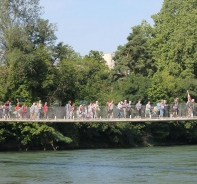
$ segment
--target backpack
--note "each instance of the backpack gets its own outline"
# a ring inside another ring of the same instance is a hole
[[[178,103],[173,103],[173,109],[176,110],[178,109]]]
[[[157,103],[157,110],[160,111],[161,105],[160,103]]]
[[[157,112],[158,110],[157,106],[156,105],[153,109],[154,112]]]

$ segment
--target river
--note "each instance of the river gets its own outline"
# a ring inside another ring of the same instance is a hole
[[[174,146],[170,147],[151,147],[127,149],[101,149],[58,151],[20,152],[0,152],[0,184],[106,184],[142,183],[161,184],[181,184],[190,183],[192,184],[197,183],[197,146]]]

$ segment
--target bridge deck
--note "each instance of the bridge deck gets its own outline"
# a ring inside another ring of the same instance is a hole
[[[10,118],[4,119],[5,118],[0,119],[0,122],[38,122],[42,123],[46,122],[53,123],[84,123],[88,122],[93,123],[99,123],[116,122],[132,122],[130,123],[139,122],[161,122],[178,121],[197,121],[197,116],[196,116],[192,118],[190,117],[176,117],[158,118],[115,118],[107,119],[109,118],[95,119],[35,119],[31,120],[31,119]]]

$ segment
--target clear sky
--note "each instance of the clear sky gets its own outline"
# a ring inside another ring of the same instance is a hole
[[[88,54],[90,50],[94,50],[101,51],[105,53],[115,52],[118,46],[127,43],[127,37],[131,31],[131,27],[138,25],[142,22],[143,19],[152,25],[153,25],[153,21],[150,16],[159,12],[162,6],[163,0],[40,0],[40,5],[43,6],[44,13],[41,18],[47,19],[52,23],[56,23],[58,31],[56,33],[57,38],[57,43],[62,42],[71,46],[74,50],[82,55]]]

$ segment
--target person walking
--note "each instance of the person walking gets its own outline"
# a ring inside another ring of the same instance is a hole
[[[132,101],[129,101],[129,103],[127,103],[126,112],[127,110],[126,117],[127,118],[131,118],[132,111],[130,110],[132,110],[131,105],[132,107]]]
[[[48,113],[48,108],[47,103],[46,101],[43,107],[44,120],[45,119],[47,119]]]
[[[21,110],[19,104],[18,102],[15,108],[16,114],[16,118],[20,118],[21,117],[20,110]]]
[[[147,105],[146,103],[145,114],[145,118],[148,117],[152,118],[151,117],[151,108],[150,101],[148,101]]]
[[[112,99],[111,102],[108,103],[107,112],[107,118],[113,118],[113,114],[114,102]]]
[[[160,107],[160,117],[163,118],[164,114],[164,100],[161,100]]]
[[[39,107],[39,103],[36,103],[35,105],[35,109],[34,114],[35,112],[35,117],[38,121],[39,117],[39,111],[40,111]]]
[[[38,107],[37,119],[40,119],[41,117],[42,111],[41,113],[42,109],[42,102],[43,101],[39,100],[37,105]]]
[[[97,100],[94,105],[94,118],[98,118],[99,116],[100,108]]]
[[[123,113],[123,117],[126,118],[127,112],[127,100],[124,100],[123,104],[122,102]]]
[[[137,117],[141,117],[142,105],[140,100],[139,99],[137,105],[136,103],[137,116]]]
[[[169,107],[166,100],[164,100],[164,117],[169,117]]]
[[[10,117],[9,116],[9,101],[8,99],[4,105],[5,117],[6,118]]]
[[[22,110],[21,109],[22,113],[22,118],[26,118],[27,111],[27,107],[25,103],[24,103],[21,108]]]
[[[123,116],[123,101],[120,101],[117,106],[118,114],[118,118],[122,118]]]
[[[10,100],[9,103],[9,107],[8,118],[10,118],[12,114],[12,104]]]
[[[93,117],[93,107],[91,101],[90,104],[88,106],[87,113],[87,117],[88,119],[92,119]]]
[[[34,102],[30,108],[30,120],[34,119],[35,117],[35,104]]]
[[[188,116],[192,118],[193,118],[194,104],[195,100],[194,99],[190,99],[192,100],[188,102],[188,106],[189,110],[188,113],[189,111]]]
[[[70,119],[71,117],[70,118],[71,112],[71,100],[69,100],[65,107],[66,109],[66,119]]]
[[[173,105],[172,103],[172,108],[173,112],[172,117],[177,117],[178,115],[178,98],[175,98],[174,101]]]

